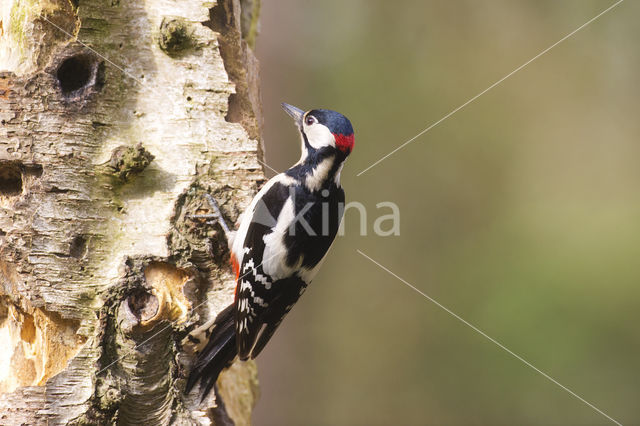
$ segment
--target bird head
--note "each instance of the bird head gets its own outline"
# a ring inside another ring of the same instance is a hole
[[[282,107],[294,120],[301,134],[302,142],[302,157],[303,159],[316,153],[321,153],[325,155],[332,152],[344,159],[351,153],[354,145],[354,134],[352,126],[349,120],[343,115],[335,111],[324,109],[313,109],[306,112],[289,104],[283,103]]]

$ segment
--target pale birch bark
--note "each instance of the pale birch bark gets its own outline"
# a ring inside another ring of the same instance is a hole
[[[209,398],[200,408],[197,392],[185,397],[182,391],[191,358],[179,344],[189,328],[208,319],[233,300],[233,280],[227,265],[227,247],[217,227],[197,223],[184,216],[205,211],[204,191],[217,197],[228,220],[234,221],[262,182],[260,128],[261,118],[256,60],[247,41],[255,40],[259,1],[147,0],[2,0],[0,11],[0,313],[0,424],[171,424],[248,423],[257,393],[256,369],[253,363],[237,363],[218,382],[222,402]]]

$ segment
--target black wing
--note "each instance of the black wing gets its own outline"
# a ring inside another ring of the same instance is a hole
[[[295,232],[292,236],[287,233],[283,236],[283,243],[287,250],[282,256],[287,256],[286,262],[292,266],[302,257],[302,267],[308,270],[314,268],[326,254],[337,233],[344,203],[344,193],[341,188],[334,186],[327,198],[311,193],[300,186],[292,187],[277,183],[268,190],[257,204],[252,217],[259,219],[253,221],[249,226],[243,246],[244,251],[237,284],[235,305],[236,311],[236,337],[238,348],[238,356],[243,360],[256,357],[264,347],[288,312],[298,299],[308,284],[296,274],[274,281],[265,273],[262,267],[263,262],[270,259],[263,259],[265,248],[264,236],[270,233],[285,203],[290,196],[290,187],[295,191],[295,212],[302,211],[310,202],[312,206],[303,216],[314,233],[309,234],[300,222],[295,225]],[[328,213],[328,223],[323,222],[322,215]],[[269,220],[264,220],[260,218],[274,218]]]
[[[270,339],[286,315],[297,301],[306,288],[307,284],[302,280],[296,276],[276,281],[274,284],[278,290],[278,294],[271,302],[269,307],[265,312],[262,319],[265,326],[259,335],[255,344],[251,352],[251,358],[256,358]]]
[[[236,316],[240,322],[236,322],[236,332],[238,348],[238,356],[242,359],[255,358],[262,350],[284,318],[306,288],[306,283],[296,276],[279,280],[271,283],[275,290],[263,294],[260,290],[261,285],[254,286],[255,290],[251,290],[245,286],[238,295],[239,301]]]
[[[264,271],[262,267],[265,244],[263,237],[271,233],[277,219],[289,195],[289,187],[280,183],[274,183],[258,202],[252,215],[252,221],[249,226],[243,244],[242,262],[239,269],[239,276],[236,287],[235,308],[235,316],[236,336],[239,358],[245,360],[249,358],[251,350],[264,323],[263,317],[267,311],[274,296],[272,289],[273,281]]]

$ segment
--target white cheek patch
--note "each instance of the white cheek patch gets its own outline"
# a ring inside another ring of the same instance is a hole
[[[335,147],[335,137],[327,127],[318,123],[310,125],[304,125],[304,131],[307,137],[309,143],[313,148],[318,149],[328,146]]]

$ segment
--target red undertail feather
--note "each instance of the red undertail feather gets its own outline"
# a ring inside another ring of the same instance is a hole
[[[235,274],[236,282],[237,283],[240,273],[240,266],[238,261],[234,253],[232,252],[231,251],[230,260],[234,274]],[[237,298],[238,287],[237,284],[234,293],[234,300],[238,299]]]

